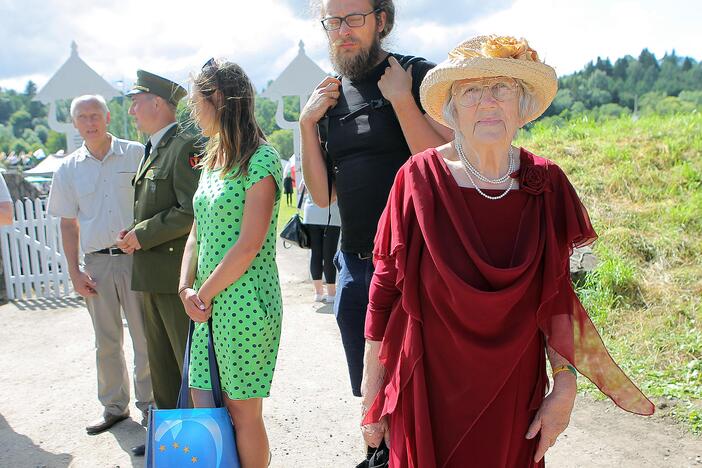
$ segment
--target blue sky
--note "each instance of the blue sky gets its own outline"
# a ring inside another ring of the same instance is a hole
[[[226,58],[240,63],[253,79],[258,89],[277,76],[297,52],[299,40],[305,41],[307,54],[326,70],[330,70],[325,37],[306,0],[273,0],[239,1],[203,0],[184,2],[169,0],[0,0],[0,45],[0,87],[22,89],[29,78],[41,87],[68,57],[72,40],[78,42],[80,56],[109,82],[133,81],[137,68],[144,68],[183,83],[210,57]],[[646,46],[660,58],[667,50],[701,59],[702,30],[699,20],[700,3],[694,0],[638,1],[575,0],[567,1],[544,0],[396,0],[398,15],[395,31],[387,40],[389,50],[423,56],[434,61],[441,61],[455,44],[473,35],[493,33],[525,37],[544,59],[561,74],[571,73],[598,56],[617,58],[627,54],[636,55]]]

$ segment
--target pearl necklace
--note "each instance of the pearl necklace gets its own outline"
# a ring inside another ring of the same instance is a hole
[[[455,142],[455,147],[464,168],[468,170],[476,177],[483,182],[494,185],[499,185],[505,182],[509,179],[515,168],[514,165],[514,155],[513,153],[514,149],[511,145],[508,152],[508,157],[509,159],[507,172],[502,176],[495,179],[490,179],[479,172],[470,162],[467,158],[460,143]]]
[[[461,145],[457,141],[454,144],[462,164],[463,169],[471,183],[480,195],[490,200],[498,200],[506,196],[510,191],[513,188],[515,179],[510,177],[514,170],[514,163],[513,148],[511,145],[508,153],[509,157],[508,170],[506,174],[496,179],[491,179],[484,176],[476,169],[470,163],[465,156]],[[489,195],[482,191],[471,175],[471,171],[480,180],[486,183],[497,185],[503,183],[509,178],[510,182],[504,192],[496,196]]]

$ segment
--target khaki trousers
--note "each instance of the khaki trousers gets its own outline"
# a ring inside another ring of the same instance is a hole
[[[172,409],[176,407],[179,390],[181,382],[183,361],[189,326],[189,318],[185,312],[183,305],[177,294],[170,294],[143,292],[145,316],[144,314],[149,359],[151,367],[154,396],[157,407],[161,409]]]
[[[105,414],[121,415],[128,411],[130,388],[127,369],[123,349],[123,325],[120,308],[124,311],[133,345],[134,355],[134,382],[136,406],[144,413],[153,401],[153,396],[144,325],[142,294],[131,290],[132,255],[115,255],[90,253],[85,255],[85,270],[96,283],[97,296],[86,298],[87,307],[91,317],[95,333],[96,360],[98,383],[98,397],[104,408]]]

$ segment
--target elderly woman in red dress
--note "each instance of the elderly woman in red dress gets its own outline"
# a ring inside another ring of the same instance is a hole
[[[585,209],[564,173],[554,162],[511,145],[518,129],[544,112],[556,94],[557,80],[554,70],[540,61],[526,41],[508,37],[482,36],[463,42],[450,53],[447,60],[428,73],[421,87],[422,105],[432,118],[455,130],[455,141],[413,156],[399,171],[378,228],[374,249],[375,269],[366,321],[367,347],[363,386],[364,403],[363,435],[370,446],[378,446],[384,437],[390,448],[390,467],[521,467],[544,466],[544,454],[568,425],[576,394],[576,372],[582,373],[624,410],[646,415],[653,413],[653,405],[615,364],[574,292],[569,273],[569,257],[574,248],[592,243],[597,238]],[[552,370],[553,386],[548,396],[547,357]]]

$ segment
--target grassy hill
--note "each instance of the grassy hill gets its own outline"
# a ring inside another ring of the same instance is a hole
[[[659,402],[665,398],[673,401],[673,415],[687,423],[694,432],[702,432],[702,261],[702,114],[693,113],[669,116],[650,115],[635,121],[628,116],[599,122],[578,117],[558,126],[548,122],[538,123],[520,135],[519,144],[536,153],[555,161],[564,169],[587,207],[600,238],[593,246],[600,264],[578,288],[578,292],[614,357],[647,394]]]

